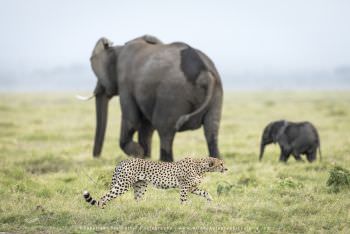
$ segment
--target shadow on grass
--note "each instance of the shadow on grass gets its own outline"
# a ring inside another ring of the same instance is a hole
[[[21,166],[28,172],[32,174],[36,174],[37,175],[50,173],[65,172],[69,171],[72,167],[72,163],[60,157],[56,157],[51,154],[49,154],[42,157],[35,159],[30,159],[23,161]]]

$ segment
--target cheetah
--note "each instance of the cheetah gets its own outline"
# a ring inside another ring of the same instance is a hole
[[[224,167],[222,160],[216,158],[208,157],[209,158],[198,159],[188,158],[175,162],[157,162],[136,158],[126,160],[119,163],[115,168],[109,192],[97,201],[91,197],[88,191],[84,191],[83,195],[86,201],[92,205],[95,205],[101,208],[104,208],[107,202],[121,195],[133,187],[135,200],[138,201],[142,198],[146,191],[148,183],[150,183],[157,188],[163,189],[174,188],[180,188],[180,199],[181,203],[187,202],[187,194],[190,192],[196,195],[204,197],[210,202],[212,199],[208,192],[205,191],[198,188],[198,186],[201,182],[201,180],[206,172],[224,172],[228,169]]]

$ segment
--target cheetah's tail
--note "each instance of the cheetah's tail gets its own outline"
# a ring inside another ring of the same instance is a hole
[[[85,201],[92,205],[97,205],[97,206],[99,205],[99,201],[97,201],[91,197],[90,193],[88,191],[84,191],[83,194],[83,198],[84,196]]]

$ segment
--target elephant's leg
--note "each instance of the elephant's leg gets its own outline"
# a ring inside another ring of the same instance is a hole
[[[279,161],[283,162],[287,162],[288,158],[289,159],[290,154],[291,153],[286,150],[287,149],[281,148],[281,151]]]
[[[141,124],[141,118],[142,116],[140,111],[136,104],[134,99],[131,95],[126,92],[120,93],[120,100],[122,115],[120,138],[119,142],[122,149],[127,155],[131,155],[139,157],[143,157],[144,153],[142,146],[136,142],[133,141],[133,137],[134,133],[138,130]]]
[[[175,133],[171,131],[163,133],[159,132],[160,142],[160,159],[161,161],[172,162],[173,160],[173,156],[172,147],[175,134]]]
[[[218,127],[214,126],[212,126],[216,124],[212,122],[213,123],[204,123],[204,128],[205,136],[210,157],[220,157],[220,155],[218,147]]]
[[[281,151],[279,159],[280,162],[285,162],[285,157],[283,153]]]
[[[287,153],[285,157],[285,162],[287,162],[290,157],[291,154],[289,153]]]
[[[143,147],[139,144],[133,141],[133,136],[136,130],[129,121],[128,121],[124,119],[123,118],[121,126],[120,139],[120,146],[124,152],[128,155],[132,156],[143,157],[144,154]]]
[[[218,146],[218,136],[219,128],[221,117],[221,106],[222,100],[221,96],[215,96],[212,104],[211,107],[204,117],[203,126],[204,124],[204,132],[207,143],[208,150],[209,152],[209,156],[214,157],[220,157],[220,154]]]
[[[138,141],[139,143],[142,147],[144,151],[144,156],[148,158],[150,157],[151,153],[151,143],[152,137],[154,130],[150,123],[146,122],[143,122],[138,132],[139,133],[138,137]]]
[[[290,156],[291,153],[292,155],[293,149],[290,145],[289,145],[284,142],[279,142],[280,149],[281,151],[279,160],[282,162],[287,162]]]
[[[315,149],[310,151],[307,153],[307,159],[310,163],[314,161],[316,158],[317,150]]]
[[[300,153],[297,153],[293,154],[293,155],[296,161],[302,162],[303,160],[301,157]]]

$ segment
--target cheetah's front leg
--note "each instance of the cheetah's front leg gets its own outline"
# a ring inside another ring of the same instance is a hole
[[[191,177],[186,180],[180,181],[180,186],[179,186],[181,190],[180,193],[180,198],[181,204],[185,203],[187,200],[187,196],[189,191],[192,192],[194,187],[195,189],[201,181],[201,177],[197,176],[194,177]]]
[[[208,203],[209,202],[213,200],[209,193],[205,191],[198,188],[195,188],[190,192],[199,196],[201,196],[207,199]]]
[[[180,198],[181,204],[183,204],[187,201],[188,189],[189,188],[184,187],[186,188],[181,188],[180,193]]]

